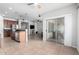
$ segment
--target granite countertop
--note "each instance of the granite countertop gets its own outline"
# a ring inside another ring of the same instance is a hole
[[[16,29],[16,31],[26,31],[23,29]]]

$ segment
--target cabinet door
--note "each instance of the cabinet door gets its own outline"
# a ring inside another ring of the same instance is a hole
[[[26,36],[25,31],[20,31],[19,34],[20,44],[20,48],[21,48],[25,47],[26,43],[26,39],[25,34]]]

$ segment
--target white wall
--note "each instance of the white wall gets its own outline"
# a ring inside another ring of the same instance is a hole
[[[51,17],[55,17],[68,14],[72,14],[72,27],[73,25],[72,30],[72,35],[73,33],[72,38],[71,46],[73,47],[77,47],[77,43],[76,45],[77,41],[77,18],[76,20],[77,12],[77,6],[76,5],[72,5],[72,6],[65,7],[54,11],[51,11],[47,13],[43,14],[43,18],[45,19],[49,19]],[[44,26],[45,28],[45,25]],[[44,30],[44,29],[43,28],[43,30]],[[69,30],[69,29],[68,28],[68,30]],[[45,34],[45,33],[44,32],[44,34]]]
[[[0,38],[3,39],[4,38],[3,27],[4,29],[3,18],[1,15],[0,18]]]
[[[38,31],[37,26],[37,22],[35,22],[35,32]]]
[[[78,32],[77,35],[77,40],[78,38],[77,43],[77,49],[79,53],[79,7],[78,9],[78,15],[77,19],[78,17],[77,26],[78,31],[77,29]]]
[[[45,42],[47,37],[45,36],[47,36],[46,33],[47,32],[46,25],[46,19],[43,19],[43,41]]]
[[[72,15],[66,15],[64,18],[64,24],[65,22],[64,26],[65,25],[64,38],[64,45],[68,46],[72,46],[72,34],[73,36],[72,32],[73,34],[72,30],[73,26],[72,25]]]

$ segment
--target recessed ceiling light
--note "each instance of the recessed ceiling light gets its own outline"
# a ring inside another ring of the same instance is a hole
[[[9,13],[7,12],[6,10],[5,14]]]
[[[34,6],[36,6],[40,3],[34,3]]]
[[[9,6],[9,10],[12,10],[14,8],[10,7]]]
[[[38,4],[36,1],[34,4]]]
[[[3,14],[2,16],[4,17],[6,15]]]

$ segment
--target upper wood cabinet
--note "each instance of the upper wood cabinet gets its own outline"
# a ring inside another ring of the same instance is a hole
[[[4,37],[10,37],[12,32],[11,29],[11,27],[12,25],[18,23],[16,21],[8,20],[4,20]]]
[[[11,28],[12,25],[17,23],[15,22],[17,21],[5,20],[4,20],[4,28]]]

